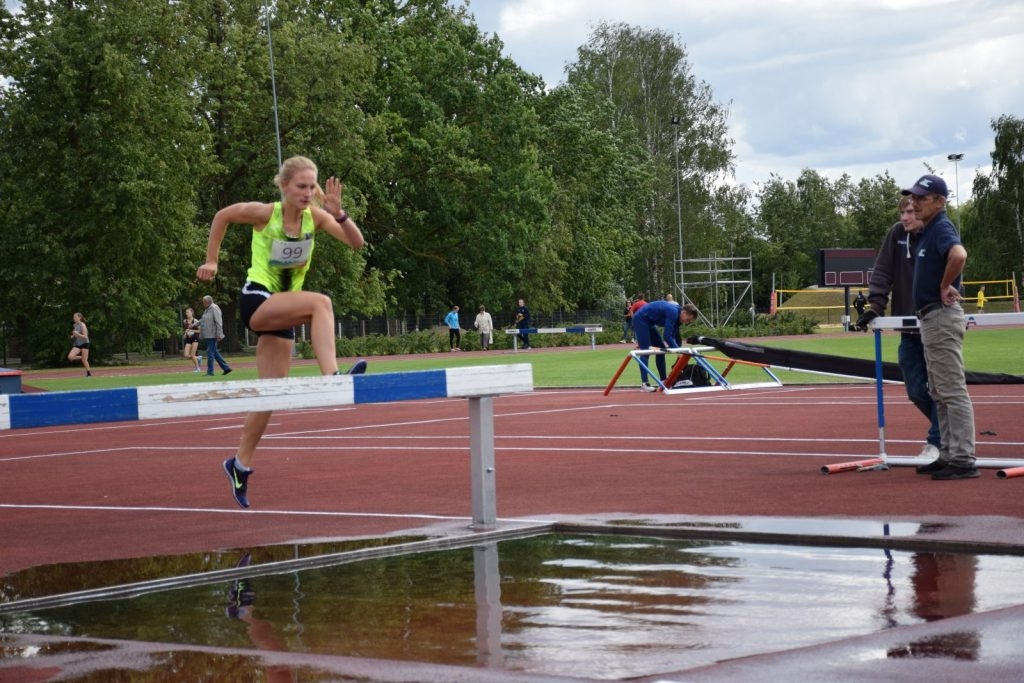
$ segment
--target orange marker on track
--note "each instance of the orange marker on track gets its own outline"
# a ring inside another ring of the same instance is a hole
[[[820,470],[823,475],[852,471],[860,471],[867,468],[873,468],[874,466],[884,464],[884,459],[877,457],[869,459],[822,466]]]

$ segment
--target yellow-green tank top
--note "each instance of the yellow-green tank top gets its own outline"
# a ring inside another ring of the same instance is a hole
[[[275,202],[271,218],[262,231],[253,229],[251,243],[252,260],[247,276],[248,280],[264,285],[270,292],[293,291],[300,291],[310,266],[314,243],[315,226],[311,209],[305,209],[302,213],[299,239],[289,237],[284,230],[282,207],[281,202]]]

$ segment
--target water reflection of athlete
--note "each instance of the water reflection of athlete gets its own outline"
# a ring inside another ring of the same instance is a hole
[[[277,633],[275,627],[267,620],[258,618],[254,615],[256,595],[251,579],[242,578],[233,582],[228,591],[228,604],[225,615],[230,619],[236,619],[247,624],[249,636],[254,645],[263,650],[283,652],[287,650]],[[266,669],[268,683],[289,683],[297,680],[297,673],[288,665],[268,665]],[[237,562],[236,567],[246,567],[251,563],[251,555],[247,553]]]

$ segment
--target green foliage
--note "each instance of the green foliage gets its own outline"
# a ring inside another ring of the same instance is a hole
[[[992,122],[995,138],[992,160],[992,169],[990,173],[979,172],[975,177],[971,204],[962,208],[962,238],[969,255],[966,268],[971,280],[1008,278],[1012,272],[1024,274],[1024,117],[1002,116]]]
[[[898,204],[901,197],[901,187],[887,172],[872,178],[861,179],[856,186],[852,188],[848,212],[852,225],[844,247],[878,249],[888,230],[899,218]]]
[[[196,241],[190,231],[196,180],[209,168],[208,139],[191,121],[194,45],[183,6],[154,0],[132,2],[70,4],[29,1],[23,3],[19,22],[10,24],[12,41],[4,46],[3,64],[12,80],[2,99],[4,115],[0,138],[4,163],[0,163],[0,237],[7,250],[0,285],[5,294],[0,312],[21,339],[30,358],[54,361],[66,354],[71,312],[82,311],[89,322],[96,359],[117,350],[149,351],[151,341],[177,330],[177,323],[164,314],[168,302],[194,274]]]
[[[451,302],[472,302],[496,309],[532,288],[527,284],[539,276],[526,265],[545,238],[552,183],[537,163],[540,130],[532,102],[541,84],[501,55],[501,42],[483,38],[464,13],[439,0],[408,5],[391,16],[378,16],[378,68],[373,77],[374,91],[364,104],[366,111],[387,121],[387,141],[395,150],[367,211],[368,235],[374,246],[370,263],[402,272],[393,282],[395,298],[403,309],[421,313],[447,309]]]
[[[353,338],[341,338],[336,341],[337,356],[343,358],[369,356],[382,356],[435,353],[448,350],[447,332],[442,333],[434,330],[421,330],[411,332],[398,336],[375,334]]]
[[[713,100],[711,88],[693,74],[685,47],[678,38],[661,31],[603,22],[594,29],[587,43],[578,50],[579,60],[567,70],[567,83],[589,97],[589,108],[601,114],[598,130],[607,130],[624,141],[639,146],[644,158],[634,157],[633,167],[643,174],[631,189],[633,196],[609,192],[616,202],[628,202],[633,209],[627,223],[634,234],[626,257],[630,259],[631,280],[622,283],[626,290],[669,292],[676,281],[674,272],[678,249],[680,224],[685,227],[684,248],[685,256],[703,256],[716,247],[727,251],[731,245],[721,239],[721,226],[714,211],[708,211],[710,200],[731,173],[734,158],[727,132],[727,109]],[[731,196],[719,193],[719,199]],[[671,124],[675,116],[679,125]]]
[[[530,300],[538,303],[541,308],[555,308],[567,305],[593,308],[602,300],[622,298],[620,283],[632,281],[632,265],[639,257],[640,242],[635,235],[636,217],[642,214],[651,191],[654,169],[643,148],[637,132],[631,126],[609,127],[607,123],[612,113],[612,101],[597,97],[590,85],[560,87],[539,103],[545,134],[541,163],[550,170],[556,189],[551,205],[552,229],[542,257],[531,259],[529,267],[551,291],[537,298],[538,292],[533,290]],[[609,204],[608,197],[618,198]]]
[[[833,182],[810,169],[804,169],[797,180],[790,181],[774,176],[762,187],[758,197],[757,230],[762,231],[758,240],[750,245],[758,275],[754,294],[758,301],[766,300],[771,290],[771,277],[775,275],[775,286],[780,289],[800,289],[818,282],[817,259],[818,250],[832,248],[878,248],[887,231],[898,219],[899,186],[887,173],[871,179],[863,179],[854,186],[847,175]]]

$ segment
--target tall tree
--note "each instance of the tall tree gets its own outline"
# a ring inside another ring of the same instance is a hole
[[[732,174],[733,154],[727,132],[727,109],[714,101],[711,87],[693,74],[684,45],[666,32],[607,22],[597,25],[586,44],[578,50],[578,61],[569,68],[567,81],[571,84],[589,84],[596,95],[613,102],[605,126],[612,130],[623,126],[636,129],[650,158],[656,163],[657,175],[644,212],[636,217],[634,227],[643,244],[637,270],[647,274],[648,281],[637,285],[644,290],[669,292],[675,282],[681,232],[685,258],[704,257],[721,242],[714,211],[709,211],[716,188]]]
[[[851,222],[850,231],[843,246],[855,248],[859,247],[878,249],[887,231],[899,218],[898,204],[901,197],[901,188],[887,172],[872,178],[863,178],[851,189],[849,215]]]
[[[510,306],[515,296],[531,297],[541,290],[532,261],[547,232],[551,181],[538,165],[539,124],[532,104],[542,84],[501,55],[501,41],[482,36],[463,8],[453,8],[443,0],[421,0],[413,4],[378,3],[374,15],[379,43],[373,95],[362,105],[368,114],[388,121],[387,137],[395,152],[389,168],[377,180],[368,209],[371,242],[375,245],[371,262],[395,268],[404,275],[394,283],[398,307],[430,316],[442,314],[454,302],[466,307],[482,304],[495,311]]]
[[[567,85],[556,89],[538,104],[544,131],[541,162],[551,173],[555,186],[551,209],[552,228],[546,250],[551,254],[543,265],[535,258],[533,267],[545,269],[545,280],[560,288],[563,305],[588,308],[617,307],[635,279],[632,267],[638,255],[639,241],[634,229],[634,217],[645,211],[655,170],[633,127],[626,125],[610,128],[602,124],[609,116],[610,101],[585,92],[590,86]]]
[[[194,264],[180,257],[179,245],[189,243],[187,229],[194,212],[194,178],[205,176],[210,160],[207,136],[192,124],[195,43],[183,5],[156,0],[85,0],[73,3],[24,0],[16,22],[5,16],[2,64],[9,81],[2,93],[3,126],[0,130],[0,185],[2,192],[0,236],[6,251],[4,268],[0,271],[3,317],[24,341],[23,358],[54,361],[66,353],[71,312],[79,310],[88,318],[96,357],[108,356],[113,349],[149,350],[150,342],[177,328],[175,313],[167,307],[169,296],[194,275]]]
[[[1005,114],[994,120],[991,125],[995,133],[991,172],[979,172],[974,179],[972,203],[962,218],[964,243],[970,254],[967,268],[972,280],[1009,278],[1011,272],[1024,273],[1024,119]]]

